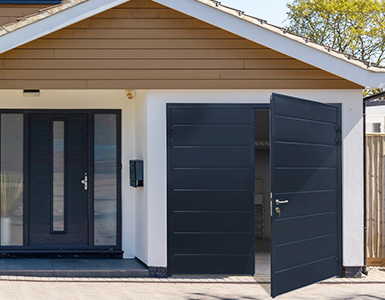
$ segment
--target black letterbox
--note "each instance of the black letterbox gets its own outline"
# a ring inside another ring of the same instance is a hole
[[[130,186],[137,188],[138,187],[143,187],[143,161],[141,160],[130,160]]]

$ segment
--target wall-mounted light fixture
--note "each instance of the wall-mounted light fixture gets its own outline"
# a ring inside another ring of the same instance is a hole
[[[134,98],[134,91],[129,89],[128,89],[126,90],[127,94],[128,95],[126,95],[129,100],[133,100]]]
[[[38,89],[26,89],[24,90],[23,91],[23,96],[26,97],[40,97],[40,90]]]

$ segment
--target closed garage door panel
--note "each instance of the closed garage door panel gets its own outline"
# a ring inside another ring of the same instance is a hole
[[[253,192],[254,188],[253,175],[254,152],[253,109],[222,105],[168,105],[168,250],[168,274],[254,274]]]

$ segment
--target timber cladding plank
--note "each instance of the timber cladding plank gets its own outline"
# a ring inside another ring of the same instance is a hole
[[[319,88],[332,89],[350,89],[357,88],[356,85],[345,80],[262,80],[147,80],[87,80],[87,88],[92,89],[98,89],[102,86],[107,89],[124,89],[128,86],[137,89],[147,89],[149,86],[153,89],[266,89],[315,89]]]
[[[247,58],[251,59],[262,58],[286,58],[285,55],[270,50],[256,49],[243,49],[241,50],[225,49],[147,49],[135,50],[103,49],[55,49],[54,54],[55,58],[64,59],[62,58],[78,59],[82,59],[86,58],[91,59],[104,59],[108,58],[113,59],[219,59],[223,58],[230,59],[242,59]]]
[[[88,60],[10,60],[0,61],[0,66],[3,66],[3,69],[18,70],[64,70],[68,69],[99,70],[104,69],[113,70],[118,69],[136,70],[145,69],[149,70],[164,69],[187,69],[191,70],[196,69],[218,69],[222,68],[233,69],[241,69],[243,66],[243,60],[239,59],[210,60],[161,60]]]
[[[220,29],[214,28],[209,28],[198,30],[194,30],[182,28],[173,28],[163,29],[155,28],[123,29],[119,28],[115,29],[94,29],[90,28],[84,29],[72,29],[66,28],[43,37],[43,39],[121,39],[165,39],[163,38],[172,39],[213,39],[211,38],[220,39],[243,39],[238,36]],[[264,46],[258,45],[259,48]]]
[[[93,70],[0,70],[0,79],[18,80],[19,79],[24,80],[31,78],[47,80],[52,79],[60,79],[65,80],[69,78],[76,79],[106,79],[117,79],[157,80],[168,79],[183,80],[188,79],[195,80],[209,79],[220,80],[218,79],[233,80],[245,79],[254,80],[285,80],[290,77],[293,80],[304,80],[308,74],[315,80],[320,79],[325,79],[338,80],[336,76],[317,70],[304,71],[294,70],[276,70],[242,71],[197,70],[136,70],[133,72],[129,69],[127,70],[105,70],[102,72],[96,72]]]
[[[160,39],[84,39],[40,39],[18,47],[21,49],[43,49],[47,48],[64,49],[112,49],[116,48],[133,49],[208,49],[212,48],[225,49],[267,49],[250,41],[242,39],[192,39],[172,39],[168,40]]]
[[[58,89],[62,88],[69,89],[87,89],[87,81],[85,80],[82,81],[78,80],[37,80],[32,79],[28,80],[0,80],[0,89]]]
[[[281,59],[259,60],[255,60],[251,63],[254,67],[247,67],[251,60],[233,59],[169,59],[123,59],[119,60],[97,59],[79,59],[75,60],[69,59],[39,59],[29,60],[7,59],[0,65],[3,69],[16,70],[37,70],[56,69],[60,70],[71,69],[87,69],[91,70],[95,69],[99,70],[106,69],[128,69],[132,70],[143,69],[224,69],[228,70],[235,69],[281,70],[319,70],[303,63],[293,60]]]
[[[345,80],[174,80],[137,80],[135,79],[129,80],[39,80],[33,79],[23,80],[0,80],[0,89],[127,89],[127,87],[134,89],[225,89],[314,89],[357,89],[356,85]]]
[[[78,23],[68,26],[68,28],[128,28],[161,28],[165,29],[170,28],[188,28],[192,29],[205,28],[215,28],[214,26],[195,19],[181,19],[151,19],[151,23],[148,19],[88,19]]]
[[[31,78],[47,80],[65,80],[70,78],[87,80],[100,79],[106,80],[110,79],[114,80],[125,79],[151,80],[172,79],[178,80],[183,79],[219,79],[219,71],[215,70],[156,70],[158,71],[150,70],[138,70],[134,72],[130,70],[105,70],[102,72],[96,72],[93,70],[8,70],[6,71],[0,71],[0,79],[17,80],[19,79],[24,80]]]
[[[138,8],[134,9],[130,8],[122,8],[120,9],[112,9],[92,17],[92,19],[112,19],[110,18],[119,19],[150,19],[148,18],[157,19],[162,19],[175,18],[179,19],[183,18],[188,19],[192,19],[191,17],[180,13],[174,10],[166,8]]]

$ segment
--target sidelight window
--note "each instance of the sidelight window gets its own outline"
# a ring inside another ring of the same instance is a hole
[[[0,188],[1,192],[1,225],[1,246],[19,246],[23,245],[23,114],[1,114],[0,147],[0,156],[1,184]]]
[[[94,151],[94,245],[98,246],[107,245],[116,245],[117,241],[117,130],[117,121],[116,114],[95,114]]]

